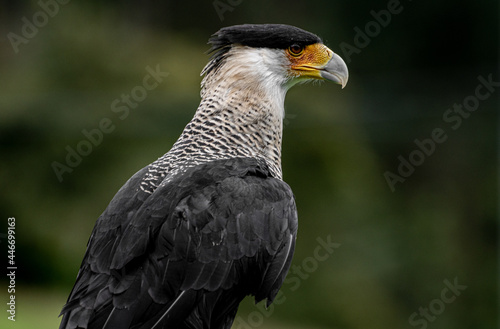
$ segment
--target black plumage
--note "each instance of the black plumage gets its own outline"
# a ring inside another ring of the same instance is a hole
[[[220,160],[193,167],[157,188],[151,195],[138,189],[144,169],[135,174],[117,193],[95,226],[76,283],[62,312],[64,317],[60,328],[230,328],[239,303],[247,295],[254,295],[257,302],[267,298],[268,305],[274,299],[288,271],[293,253],[297,226],[296,208],[291,188],[281,180],[271,177],[265,163],[249,158],[237,158],[229,160]]]
[[[321,43],[322,41],[317,35],[294,26],[282,24],[243,24],[223,28],[216,32],[209,41],[212,45],[212,50],[236,44],[252,47],[272,48],[279,49],[285,49],[294,44],[301,46],[301,47],[316,43]]]

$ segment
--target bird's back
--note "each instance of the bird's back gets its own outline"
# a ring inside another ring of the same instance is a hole
[[[63,311],[64,317],[60,328],[230,328],[240,301],[247,295],[254,295],[257,301],[267,298],[269,303],[273,300],[289,268],[294,249],[297,226],[296,210],[292,192],[286,183],[270,176],[266,164],[255,159],[238,158],[215,161],[190,168],[167,183],[161,185],[150,195],[137,187],[147,168],[134,175],[120,190],[96,223],[74,288]]]

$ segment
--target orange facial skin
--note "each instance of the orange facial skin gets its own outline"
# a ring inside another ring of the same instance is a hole
[[[323,79],[320,74],[320,69],[326,66],[334,54],[328,47],[320,43],[314,43],[316,44],[309,45],[302,48],[298,46],[292,46],[287,49],[286,54],[291,64],[290,68],[293,74],[297,77],[304,76],[302,77]]]

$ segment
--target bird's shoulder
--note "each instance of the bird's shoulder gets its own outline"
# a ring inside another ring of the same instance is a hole
[[[296,219],[294,198],[290,187],[282,180],[272,177],[265,163],[253,158],[236,158],[227,160],[219,160],[189,168],[164,184],[161,184],[133,215],[125,227],[111,267],[120,267],[133,258],[147,251],[146,241],[156,241],[154,249],[173,260],[195,258],[201,261],[210,259],[217,256],[226,259],[240,258],[244,255],[250,256],[254,251],[244,247],[243,239],[258,237],[273,243],[275,237],[269,236],[270,232],[280,231],[279,225],[295,225]],[[232,244],[238,247],[239,251],[227,249]],[[221,243],[217,245],[217,239],[221,239]]]
[[[194,167],[184,171],[168,182],[159,186],[153,193],[145,198],[136,188],[140,179],[141,171],[132,177],[117,194],[95,225],[77,280],[64,311],[68,310],[88,294],[90,304],[108,305],[110,296],[114,296],[114,305],[120,307],[131,307],[137,293],[149,295],[155,303],[164,304],[176,297],[179,291],[230,289],[241,282],[243,274],[250,276],[254,282],[244,281],[248,288],[244,294],[255,294],[257,301],[266,298],[272,301],[288,270],[293,252],[297,227],[297,215],[293,194],[289,186],[280,179],[274,178],[264,162],[248,158],[236,158],[229,160],[220,160]]]
[[[228,289],[239,283],[244,268],[252,268],[246,274],[254,276],[256,280],[248,292],[258,295],[258,299],[274,296],[275,280],[281,281],[283,269],[293,253],[297,228],[297,215],[293,194],[289,186],[281,180],[271,176],[266,165],[254,159],[239,158],[228,160],[222,160],[200,166],[178,177],[156,191],[152,198],[147,200],[143,208],[146,213],[136,216],[153,224],[147,233],[144,226],[130,225],[122,240],[126,244],[140,240],[145,236],[151,236],[149,250],[145,245],[135,251],[119,245],[118,249],[124,254],[114,256],[112,267],[123,267],[134,256],[146,253],[163,275],[150,270],[150,284],[156,288],[150,290],[155,300],[160,301],[169,295],[168,288],[156,281],[161,280],[179,284],[176,288],[183,291],[189,289],[214,291],[221,288]]]
[[[235,158],[226,160],[219,160],[195,166],[181,172],[167,182],[162,183],[152,194],[145,194],[138,187],[143,170],[134,175],[118,192],[97,222],[89,241],[87,253],[84,261],[95,272],[109,274],[110,270],[123,268],[126,264],[153,251],[172,260],[195,258],[199,261],[207,261],[217,256],[227,259],[234,259],[254,254],[260,240],[268,242],[267,249],[276,249],[281,237],[277,232],[283,233],[285,229],[296,230],[297,220],[294,198],[290,187],[280,179],[272,177],[270,171],[265,162],[251,158]],[[217,245],[218,235],[224,242]]]

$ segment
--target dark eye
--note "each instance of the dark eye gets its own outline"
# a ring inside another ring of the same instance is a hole
[[[304,49],[303,47],[297,44],[292,44],[288,49],[289,53],[293,56],[297,56],[301,55]]]

